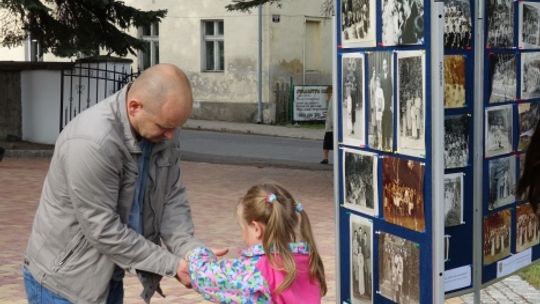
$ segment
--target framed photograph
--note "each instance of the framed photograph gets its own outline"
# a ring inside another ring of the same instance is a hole
[[[463,212],[464,190],[464,183],[463,185],[464,173],[455,173],[453,174],[445,174],[444,179],[444,193],[445,215],[445,227],[457,226],[458,225],[463,224]]]
[[[384,46],[405,45],[415,45],[422,44],[424,40],[424,1],[420,0],[402,0],[398,1],[392,0],[382,0],[382,42]]]
[[[512,151],[513,133],[512,121],[513,113],[512,105],[491,107],[486,109],[485,130],[485,156],[490,157],[509,153]]]
[[[389,52],[372,52],[368,54],[369,92],[370,107],[369,114],[368,143],[372,148],[380,150],[392,151],[393,147],[393,59],[393,53]]]
[[[470,118],[466,113],[461,115],[445,116],[444,129],[445,127],[444,140],[444,164],[446,169],[467,167],[469,159],[469,136]]]
[[[345,0],[341,2],[341,46],[345,48],[350,47],[372,47],[376,46],[376,18],[375,13],[376,9],[375,4],[375,0]]]
[[[445,81],[444,98],[444,108],[460,108],[464,107],[466,103],[465,86],[465,56],[461,55],[444,55],[444,77]]]
[[[540,98],[540,52],[527,52],[525,53],[521,53],[521,99],[525,99]]]
[[[472,38],[472,28],[470,4],[469,0],[447,0],[444,4],[444,47],[448,49],[467,49],[471,48]]]
[[[349,234],[350,238],[349,242],[350,248],[350,278],[351,304],[365,304],[372,303],[373,299],[373,241],[372,236],[373,227],[372,222],[360,216],[350,215],[350,229]]]
[[[516,160],[515,156],[502,157],[504,158],[491,159],[488,164],[489,168],[489,202],[488,209],[491,210],[513,203],[515,201],[516,171]]]
[[[516,56],[513,54],[490,54],[489,57],[490,65],[491,87],[491,92],[489,102],[491,104],[515,100],[517,92],[516,81],[517,83],[516,62]]]
[[[397,131],[397,151],[402,154],[419,157],[425,157],[425,58],[425,51],[422,50],[418,51],[409,51],[397,52],[397,104],[398,108]]]
[[[408,240],[389,233],[381,232],[379,236],[379,282],[380,294],[386,298],[401,304],[415,304],[420,303],[420,250],[418,244]]]
[[[384,157],[383,160],[383,216],[386,221],[412,230],[421,232],[425,230],[424,201],[424,164],[416,161],[408,160],[392,157]]]
[[[540,48],[540,3],[536,2],[522,1],[524,2],[519,1],[519,19],[518,21],[519,25],[518,27],[519,31],[518,35],[519,43],[519,47],[523,49]]]
[[[524,250],[537,245],[540,244],[540,230],[539,219],[536,215],[530,203],[525,203],[517,206],[516,211],[516,251],[520,252]]]
[[[525,151],[528,147],[532,136],[535,130],[537,124],[540,118],[540,105],[537,103],[520,103],[518,106],[520,135],[519,139],[518,148],[519,151]]]
[[[374,216],[378,215],[378,192],[377,169],[378,158],[376,154],[363,151],[348,149],[343,149],[343,179],[344,207]]]
[[[484,265],[487,265],[497,261],[509,255],[511,251],[511,212],[508,208],[483,218],[483,255]]]
[[[513,1],[488,0],[486,4],[488,25],[487,26],[487,36],[486,47],[491,48],[509,48],[514,46],[514,16]]]
[[[364,54],[356,53],[352,54],[343,54],[342,59],[342,100],[341,104],[342,114],[342,127],[343,143],[348,145],[359,146],[365,146],[364,114],[365,108],[364,61]]]

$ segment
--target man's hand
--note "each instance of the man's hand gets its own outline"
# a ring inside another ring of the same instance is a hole
[[[188,266],[188,265],[185,259],[181,259],[177,269],[177,273],[176,276],[179,281],[187,288],[191,288],[191,280],[189,275]]]

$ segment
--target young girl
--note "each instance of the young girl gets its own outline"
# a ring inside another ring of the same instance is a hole
[[[237,214],[242,232],[243,239],[248,248],[241,251],[241,256],[236,259],[217,260],[216,256],[206,248],[197,248],[190,253],[187,258],[192,286],[208,300],[223,303],[320,303],[322,295],[326,293],[326,287],[323,264],[315,246],[313,235],[308,217],[301,204],[294,199],[289,192],[279,185],[271,184],[260,184],[250,188],[237,207]]]

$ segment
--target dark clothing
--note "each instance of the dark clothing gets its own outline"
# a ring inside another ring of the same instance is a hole
[[[325,132],[325,133],[323,141],[323,149],[326,150],[333,150],[333,132]]]

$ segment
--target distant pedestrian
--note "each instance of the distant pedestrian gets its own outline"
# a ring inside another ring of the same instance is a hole
[[[323,158],[320,163],[323,164],[329,164],[329,151],[333,149],[333,141],[334,143],[333,136],[333,102],[332,98],[333,90],[332,86],[328,86],[327,93],[327,113],[325,121],[325,132],[323,142]]]
[[[251,187],[237,206],[237,215],[245,244],[250,247],[241,251],[240,258],[218,260],[212,252],[202,246],[187,256],[189,271],[193,288],[200,293],[208,300],[218,303],[290,303],[319,304],[327,290],[322,260],[318,254],[308,216],[301,203],[295,200],[289,192],[279,185],[271,184],[259,184]]]
[[[530,202],[537,216],[540,216],[540,143],[540,123],[537,123],[536,128],[526,152],[526,155],[523,173],[519,181],[517,188],[517,193],[519,197],[522,197]]]

